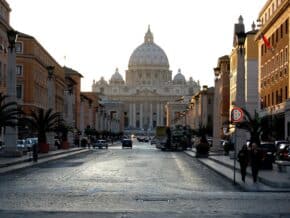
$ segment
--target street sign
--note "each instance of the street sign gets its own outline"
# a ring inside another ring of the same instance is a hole
[[[231,112],[231,118],[232,122],[236,122],[234,123],[241,122],[243,120],[243,116],[244,116],[242,109],[238,107],[234,107]]]

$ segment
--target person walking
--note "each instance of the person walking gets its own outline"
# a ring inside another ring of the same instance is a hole
[[[255,183],[257,182],[258,174],[260,168],[261,158],[262,160],[261,156],[261,153],[256,143],[252,143],[250,155],[251,163],[252,174],[253,178],[253,182]]]
[[[248,167],[249,157],[249,153],[246,145],[243,145],[243,146],[239,152],[238,155],[238,160],[240,164],[240,170],[243,183],[244,182],[245,182],[246,173],[247,165]]]

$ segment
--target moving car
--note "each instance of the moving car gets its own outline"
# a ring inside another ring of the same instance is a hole
[[[286,160],[290,161],[290,147],[289,143],[283,143],[279,144],[279,145],[277,149],[276,158],[276,159],[281,160]]]
[[[102,149],[104,146],[107,150],[108,148],[108,144],[106,140],[97,140],[96,143],[93,144],[94,149],[95,147],[99,147],[97,148]]]
[[[132,144],[133,144],[131,139],[123,139],[122,142],[122,148],[123,148],[127,147],[132,149]]]

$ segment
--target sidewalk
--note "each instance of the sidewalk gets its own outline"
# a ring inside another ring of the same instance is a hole
[[[231,157],[215,153],[210,153],[209,158],[196,158],[194,149],[190,151],[185,151],[186,154],[197,159],[199,161],[213,170],[226,178],[234,183],[234,175],[235,173],[235,177],[236,185],[240,186],[243,190],[247,191],[266,192],[290,192],[290,169],[286,172],[279,172],[277,168],[276,164],[273,164],[273,170],[260,170],[258,176],[258,183],[253,183],[251,171],[250,167],[247,168],[246,183],[242,182],[240,173],[240,169],[238,161],[236,161],[236,169],[234,173],[234,160],[229,158]]]
[[[39,153],[38,156],[38,161],[33,163],[32,158],[32,154],[30,153],[26,153],[28,154],[21,156],[23,157],[0,157],[0,174],[25,168],[37,165],[50,161],[63,158],[69,156],[71,156],[87,152],[91,151],[90,150],[90,149],[78,147],[74,148],[73,148],[61,150],[50,151],[47,153]]]

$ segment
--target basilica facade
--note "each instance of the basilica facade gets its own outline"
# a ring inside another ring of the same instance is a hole
[[[107,119],[113,120],[117,120],[121,127],[120,131],[127,130],[131,130],[135,129],[147,131],[154,130],[155,126],[166,125],[166,109],[165,105],[169,102],[175,101],[182,96],[192,96],[200,90],[200,86],[199,81],[192,80],[192,77],[187,81],[179,68],[179,70],[172,80],[172,71],[170,70],[169,63],[167,56],[163,49],[154,42],[153,35],[149,27],[145,35],[143,43],[134,50],[129,60],[128,69],[125,74],[125,81],[117,68],[109,81],[104,80],[103,76],[99,81],[93,81],[92,90],[100,95],[107,114]],[[105,125],[102,120],[99,125]],[[104,113],[104,111],[99,111],[99,113]]]

